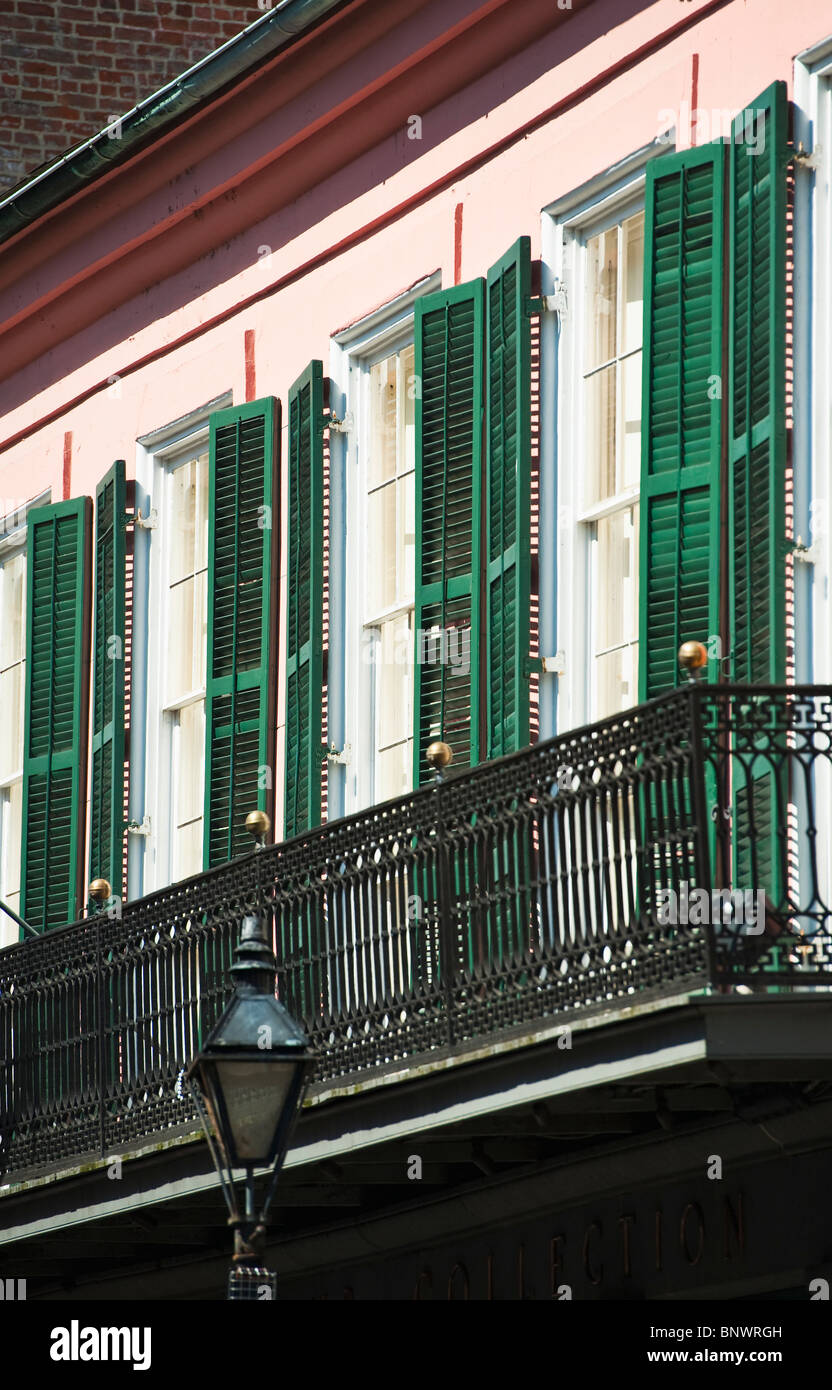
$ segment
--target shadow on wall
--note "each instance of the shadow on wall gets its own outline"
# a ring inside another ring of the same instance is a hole
[[[121,263],[111,304],[74,304],[66,322],[76,325],[81,314],[88,322],[76,333],[63,332],[60,297],[46,308],[31,328],[30,361],[2,385],[2,409],[15,409],[74,370],[241,273],[257,261],[265,245],[273,253],[392,177],[407,165],[482,118],[603,35],[651,5],[654,0],[573,0],[574,12],[560,11],[562,22],[551,27],[555,0],[540,0],[532,6],[532,17],[547,30],[531,43],[524,31],[523,48],[493,68],[493,34],[478,35],[482,21],[453,44],[361,102],[354,112],[338,118],[338,139],[329,126],[274,161],[268,173],[268,216],[263,217],[263,183],[241,179],[232,189],[183,219],[171,240],[170,274],[154,284],[150,264],[155,252],[151,241],[131,250]],[[272,149],[283,141],[287,119],[295,115],[296,102],[272,113],[260,127],[257,144],[267,135]],[[421,114],[420,138],[413,138],[412,113],[419,110],[419,97],[437,101]],[[221,218],[226,228],[230,214],[238,223],[231,236],[219,241],[215,223]],[[43,353],[44,317],[49,320],[58,345]],[[301,99],[308,122],[318,117],[307,92]],[[322,112],[332,103],[325,83],[319,89]],[[27,328],[24,321],[14,331],[18,351]],[[344,149],[359,151],[347,165],[343,164]],[[216,184],[221,171],[221,159],[216,156]],[[360,71],[349,88],[361,87]],[[577,91],[573,102],[579,103],[585,94]]]

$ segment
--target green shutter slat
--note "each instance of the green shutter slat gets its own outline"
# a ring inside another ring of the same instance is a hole
[[[719,632],[719,583],[723,261],[724,146],[716,144],[660,157],[648,164],[645,221],[645,272],[641,490],[640,617],[640,700],[647,699],[674,687],[681,680],[676,656],[681,642],[692,639],[707,643]]]
[[[323,364],[315,359],[291,387],[288,400],[289,433],[288,595],[286,653],[285,835],[289,838],[321,823],[321,796],[323,677]]]
[[[479,280],[425,297],[415,305],[415,375],[420,388],[416,398],[416,583],[415,606],[416,652],[414,688],[414,781],[417,786],[430,777],[424,751],[433,740],[442,739],[453,747],[455,765],[472,766],[479,760],[479,665],[484,282]],[[434,627],[444,634],[445,652],[428,641]]]
[[[89,880],[102,876],[110,881],[114,895],[121,896],[124,823],[125,670],[124,666],[126,553],[126,469],[124,460],[117,460],[96,488],[94,553],[92,731],[91,756]]]
[[[729,248],[730,284],[728,396],[729,516],[729,584],[733,679],[741,683],[782,683],[786,679],[785,593],[786,345],[786,191],[788,108],[785,82],[776,82],[734,119],[729,154]]]
[[[22,824],[21,916],[41,931],[62,925],[78,917],[83,895],[83,851],[89,687],[88,662],[92,502],[86,497],[32,510],[27,523],[27,643]]]
[[[275,651],[278,513],[276,480],[280,418],[280,402],[270,397],[215,413],[210,420],[208,600],[204,830],[204,867],[223,862],[251,848],[244,820],[253,808],[272,812],[275,711],[272,675]]]
[[[491,758],[512,752],[529,743],[529,680],[524,663],[529,654],[530,622],[531,330],[526,305],[531,293],[530,238],[522,237],[488,272],[486,287],[486,586],[487,756]]]

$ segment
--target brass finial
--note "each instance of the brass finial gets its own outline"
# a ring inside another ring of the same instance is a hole
[[[689,680],[695,681],[697,672],[707,665],[708,656],[706,648],[702,643],[694,640],[689,640],[682,643],[678,652],[678,664],[687,671]]]
[[[247,830],[253,837],[258,846],[264,846],[265,838],[271,827],[270,817],[263,811],[258,809],[250,812],[246,818],[245,825]]]
[[[430,744],[426,751],[426,759],[437,773],[441,773],[453,760],[453,749],[446,743],[439,740]]]
[[[101,904],[109,900],[112,895],[112,888],[110,883],[104,878],[96,878],[89,884],[89,896],[92,900]]]

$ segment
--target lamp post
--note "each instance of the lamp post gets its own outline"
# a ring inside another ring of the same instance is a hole
[[[275,997],[276,960],[266,937],[262,909],[245,916],[231,972],[235,988],[231,999],[188,1070],[187,1075],[220,1180],[234,1235],[234,1252],[228,1287],[228,1299],[258,1299],[275,1297],[275,1280],[264,1264],[267,1219],[294,1121],[300,1108],[313,1052],[304,1031]],[[257,1168],[272,1169],[259,1215],[256,1208],[255,1172]],[[234,1170],[245,1170],[242,1210],[235,1185]],[[250,825],[262,848],[264,833],[259,819],[256,828]]]

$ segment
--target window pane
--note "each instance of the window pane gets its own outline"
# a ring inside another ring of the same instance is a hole
[[[196,463],[197,475],[196,519],[196,547],[194,560],[196,570],[207,568],[208,558],[209,467],[209,456],[207,452],[200,456]]]
[[[615,494],[616,490],[616,375],[617,367],[613,365],[589,377],[585,384],[586,400],[587,456],[588,469],[586,505],[591,505]]]
[[[641,346],[643,329],[643,265],[644,243],[644,214],[640,214],[625,221],[622,226],[623,254],[623,281],[622,285],[623,317],[620,351],[625,353]]]
[[[203,570],[194,577],[194,613],[193,664],[191,690],[204,689],[206,685],[207,654],[207,571]]]
[[[22,828],[22,778],[7,787],[2,794],[2,840],[2,896],[15,911],[19,911],[20,875]]]
[[[202,819],[175,829],[173,851],[173,877],[174,881],[186,878],[202,871],[203,863],[203,838]]]
[[[399,472],[415,468],[415,395],[414,382],[415,348],[411,345],[399,353]]]
[[[618,233],[615,227],[591,239],[587,242],[586,271],[586,340],[585,369],[588,370],[616,357],[616,325]]]
[[[597,522],[597,593],[595,597],[596,650],[601,651],[633,640],[637,635],[638,607],[637,598],[638,550],[637,508],[626,508]]]
[[[368,495],[367,580],[368,617],[377,613],[396,603],[397,514],[397,492],[394,483]]]
[[[167,639],[167,676],[165,698],[167,704],[174,703],[186,695],[193,689],[195,580],[191,578],[183,581],[170,590]]]
[[[203,776],[205,727],[204,702],[200,700],[184,707],[179,713],[178,750],[176,774],[176,818],[179,825],[201,817],[203,808]]]
[[[640,481],[641,455],[641,413],[642,355],[640,351],[621,363],[620,369],[622,374],[621,407],[623,419],[622,457],[619,472],[619,489],[638,485]]]
[[[411,787],[411,765],[412,757],[411,744],[409,741],[380,752],[377,756],[375,797],[377,801],[383,801],[407,793]]]
[[[596,707],[592,718],[600,719],[633,706],[637,701],[637,643],[622,649],[602,655],[596,659]]]
[[[368,486],[372,487],[394,477],[396,473],[397,447],[397,356],[393,355],[371,366],[369,374],[370,416],[368,475]]]
[[[26,574],[25,552],[21,552],[7,559],[2,568],[0,592],[2,596],[2,612],[0,616],[0,671],[25,658],[25,630]]]
[[[22,771],[23,762],[24,726],[25,664],[21,662],[0,674],[0,781],[5,781]]]
[[[194,572],[196,513],[197,501],[196,463],[192,461],[175,468],[171,475],[171,497],[168,582],[172,584]]]
[[[381,625],[377,667],[377,746],[381,748],[406,739],[411,727],[410,695],[412,679],[412,639],[411,614],[404,614]]]

